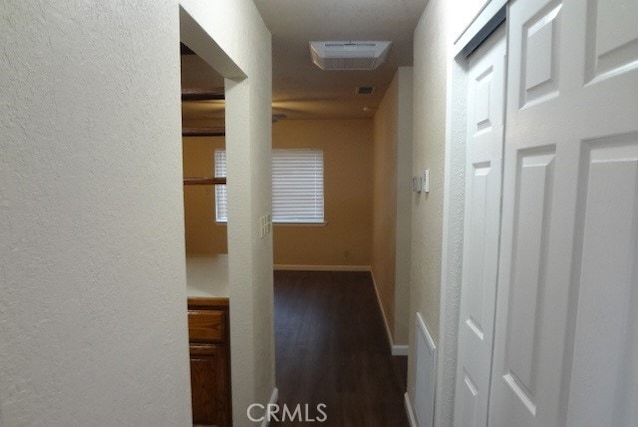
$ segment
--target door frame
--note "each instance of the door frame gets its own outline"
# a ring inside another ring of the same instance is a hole
[[[235,30],[227,26],[215,28],[215,20],[207,21],[208,7],[201,7],[197,1],[181,0],[178,8],[180,28],[179,39],[225,79],[225,144],[227,152],[227,189],[234,199],[229,202],[227,227],[229,282],[229,331],[232,419],[241,424],[246,418],[246,407],[255,402],[265,405],[276,402],[278,393],[275,383],[274,350],[268,343],[273,343],[273,288],[272,284],[273,252],[271,237],[257,242],[253,239],[258,209],[262,212],[271,211],[271,182],[262,180],[256,185],[257,175],[266,167],[271,168],[270,156],[248,164],[247,157],[258,158],[258,151],[271,150],[271,112],[270,103],[271,85],[264,84],[265,77],[257,74],[250,63],[242,62],[241,49],[234,49],[229,43],[229,33],[235,31],[240,34],[240,29]],[[256,317],[254,306],[257,299],[267,302],[258,314],[268,321],[257,324],[251,320]],[[246,208],[248,199],[258,202],[253,210]],[[247,126],[246,117],[255,117],[253,126]],[[256,354],[256,345],[262,345],[259,357],[247,356]],[[269,144],[255,144],[260,137],[260,143],[268,140]],[[257,287],[264,289],[257,295]],[[265,387],[271,395],[265,394]],[[263,384],[256,380],[261,377]]]
[[[445,147],[442,255],[440,289],[441,287],[439,336],[440,342],[438,353],[439,366],[437,370],[435,426],[452,426],[454,418],[458,332],[461,296],[464,229],[465,173],[467,123],[467,83],[468,57],[502,24],[507,20],[506,12],[508,0],[490,0],[465,31],[449,49],[447,64],[447,105]]]

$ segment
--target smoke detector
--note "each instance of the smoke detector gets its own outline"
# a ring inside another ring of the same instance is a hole
[[[312,60],[318,67],[324,70],[372,70],[378,67],[385,60],[391,44],[391,41],[316,41],[309,43]]]

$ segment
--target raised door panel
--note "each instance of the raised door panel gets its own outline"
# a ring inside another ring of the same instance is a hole
[[[571,371],[568,417],[571,426],[628,426],[637,424],[637,388],[634,380],[637,375],[637,134],[626,134],[584,142],[582,154],[575,257],[574,300],[576,306],[574,360]]]
[[[521,107],[544,101],[559,95],[559,76],[558,63],[559,47],[558,42],[560,21],[562,5],[559,1],[552,1],[532,16],[522,25],[521,42],[522,61],[521,68],[520,103]]]
[[[586,66],[586,83],[596,80],[604,79],[637,67],[638,36],[637,27],[638,5],[637,1],[601,0],[588,0],[587,13]]]
[[[509,398],[518,400],[517,409],[525,408],[529,413],[535,416],[539,399],[543,397],[536,378],[538,370],[545,369],[545,358],[536,342],[545,332],[545,293],[548,283],[544,273],[549,241],[549,231],[548,214],[552,202],[549,196],[549,189],[553,183],[555,154],[550,146],[520,151],[517,166],[512,254],[511,259],[511,292],[509,304],[510,314],[507,324],[506,344],[502,380],[510,390]],[[520,419],[516,411],[508,416],[513,420]],[[506,405],[510,408],[515,405]]]
[[[602,1],[516,0],[509,5],[509,65],[503,199],[498,296],[489,416],[490,426],[531,426],[542,427],[569,426],[632,425],[638,416],[628,395],[637,387],[635,360],[637,297],[637,175],[637,3],[633,0]]]

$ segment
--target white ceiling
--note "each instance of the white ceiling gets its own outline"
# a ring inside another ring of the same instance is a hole
[[[290,119],[303,118],[360,118],[373,116],[374,112],[364,112],[363,107],[376,107],[381,100],[398,66],[413,66],[413,32],[428,0],[254,0],[272,36],[273,68],[273,103],[274,113],[285,113]],[[378,69],[371,71],[322,71],[311,62],[308,42],[327,40],[387,40],[393,42],[386,61]],[[359,86],[372,86],[376,88],[372,95],[355,95],[355,89]]]
[[[398,67],[413,65],[413,32],[428,0],[254,0],[272,36],[273,70],[273,114],[285,113],[289,119],[367,118],[373,115]],[[323,71],[311,62],[308,42],[327,40],[387,40],[393,42],[385,63],[373,71]],[[183,56],[183,87],[202,88],[221,87],[222,78],[197,56]],[[183,113],[195,119],[210,119],[221,117],[223,105],[220,101],[184,102]],[[358,95],[354,92],[358,86],[375,86],[373,95]]]

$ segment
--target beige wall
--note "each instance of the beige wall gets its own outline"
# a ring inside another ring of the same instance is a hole
[[[180,66],[178,47],[182,32],[180,4],[201,24],[195,30],[204,34],[202,45],[231,70],[235,65],[244,71],[228,84],[236,122],[229,123],[227,136],[235,175],[234,230],[228,230],[236,247],[230,247],[232,377],[235,426],[252,425],[244,415],[249,402],[267,403],[274,386],[271,239],[257,239],[258,216],[270,210],[271,60],[270,35],[251,0],[131,2],[52,2],[12,0],[0,2],[4,43],[12,48],[0,50],[0,127],[2,131],[0,165],[0,325],[0,425],[59,426],[108,424],[112,425],[191,425],[180,121]]]
[[[374,118],[373,197],[372,259],[371,263],[372,271],[380,300],[389,329],[393,335],[395,320],[396,252],[397,182],[398,117],[398,73],[389,86]]]
[[[410,183],[412,175],[413,121],[413,67],[400,67],[398,71],[398,138],[396,184],[397,202],[396,209],[396,235],[395,318],[393,333],[395,343],[401,345],[408,345],[409,323],[411,318],[410,307],[411,244],[412,232],[412,195]]]
[[[279,122],[273,126],[273,148],[317,148],[323,150],[325,173],[325,226],[307,225],[274,225],[274,262],[278,265],[310,266],[341,265],[369,266],[371,262],[372,195],[373,153],[372,120],[297,120]],[[216,224],[215,219],[213,188],[209,186],[185,186],[185,225],[187,253],[195,254],[210,253],[225,253],[227,249],[226,224]],[[213,157],[215,149],[224,148],[224,138],[191,138],[183,138],[183,160],[185,176],[210,176],[213,172]],[[377,173],[389,186],[389,192],[395,192],[395,175],[391,178]],[[390,238],[395,246],[395,229]],[[395,167],[390,173],[395,174]]]
[[[374,118],[374,151],[372,257],[372,272],[392,339],[393,345],[408,345],[408,335],[410,271],[411,215],[412,124],[412,95],[413,77],[412,68],[403,67],[398,70],[385,95]]]
[[[185,225],[186,254],[212,254],[227,253],[227,229],[226,224],[217,224],[215,218],[215,210],[214,187],[209,185],[189,185],[184,187]],[[216,149],[225,149],[224,137],[189,137],[183,139],[183,169],[185,177],[208,177],[214,175],[214,153]]]
[[[273,148],[318,148],[323,150],[325,173],[325,214],[326,226],[308,226],[274,225],[274,261],[276,265],[359,265],[369,266],[371,262],[372,190],[371,178],[372,172],[373,150],[372,120],[286,120],[273,125]]]
[[[447,18],[447,0],[430,0],[427,5],[414,34],[414,98],[413,173],[418,176],[425,168],[430,170],[430,193],[414,193],[412,213],[412,233],[414,237],[412,241],[411,266],[411,306],[409,366],[408,381],[408,391],[412,395],[415,385],[415,347],[413,342],[415,335],[415,313],[419,312],[425,321],[428,330],[437,345],[440,315],[440,280],[443,206],[444,156],[446,117],[447,59],[448,37]]]
[[[57,427],[86,425],[141,426],[185,426],[191,424],[182,194],[179,39],[178,2],[44,2],[37,0],[0,1],[3,47],[0,51],[0,130],[0,341],[0,425]]]

